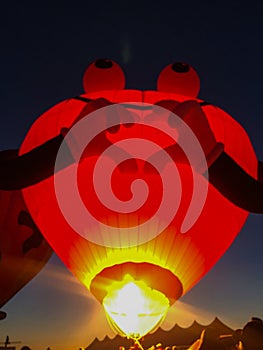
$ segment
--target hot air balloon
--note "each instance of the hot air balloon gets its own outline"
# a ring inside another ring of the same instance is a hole
[[[40,271],[50,257],[53,251],[40,232],[33,220],[25,204],[21,190],[6,191],[0,190],[0,255],[0,308],[4,305]],[[2,159],[8,159],[15,156],[14,152],[8,151],[1,154]]]
[[[110,323],[117,332],[137,340],[159,325],[171,305],[194,286],[220,258],[231,244],[243,226],[250,211],[263,213],[262,202],[263,187],[258,176],[259,163],[246,132],[233,118],[221,109],[197,98],[199,90],[199,77],[193,68],[184,63],[171,64],[160,73],[157,83],[157,91],[126,90],[124,73],[116,62],[105,59],[96,61],[88,66],[83,78],[84,94],[61,102],[46,112],[36,120],[22,143],[17,160],[5,165],[6,172],[0,179],[1,189],[21,188],[26,205],[35,223],[50,245],[69,269],[91,292],[103,304]],[[20,179],[6,178],[15,168],[21,175]],[[34,168],[22,166],[25,162],[35,164]],[[257,189],[255,195],[250,193],[250,188]]]

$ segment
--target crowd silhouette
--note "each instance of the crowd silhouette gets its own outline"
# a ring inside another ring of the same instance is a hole
[[[193,344],[184,346],[181,345],[179,346],[174,345],[170,346],[164,346],[160,343],[153,345],[146,350],[263,350],[263,320],[257,317],[252,317],[250,321],[246,323],[242,329],[238,329],[234,330],[231,334],[220,334],[220,331],[216,327],[210,326],[204,328],[199,337]],[[129,350],[140,350],[144,348],[139,346],[135,343]],[[19,350],[32,350],[29,346],[24,346]],[[126,350],[122,345],[119,350]],[[79,350],[84,350],[83,348],[79,348]],[[49,347],[47,350],[51,350]]]
[[[257,317],[252,317],[250,321],[244,325],[243,329],[238,329],[234,330],[232,334],[220,334],[219,330],[212,326],[209,326],[204,329],[200,335],[200,336],[194,343],[189,346],[172,346],[160,347],[160,343],[158,346],[153,346],[149,349],[154,350],[211,350],[263,350],[263,320]]]

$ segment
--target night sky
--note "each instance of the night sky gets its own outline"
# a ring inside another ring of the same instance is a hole
[[[42,2],[32,7],[16,2],[1,4],[1,50],[0,54],[1,102],[0,150],[18,148],[32,124],[44,111],[61,101],[83,93],[82,77],[87,65],[97,58],[108,57],[120,63],[126,74],[127,88],[154,90],[158,74],[167,64],[178,61],[186,62],[193,66],[200,76],[201,86],[199,97],[222,108],[231,115],[246,129],[259,159],[263,160],[263,98],[263,50],[262,45],[263,27],[261,3],[250,1],[242,5],[237,1],[210,3],[173,1],[151,2],[120,1],[68,2],[54,3]],[[45,350],[48,346],[53,350],[73,350],[89,344],[96,336],[102,338],[107,332],[112,336],[99,305],[94,299],[67,270],[55,253],[44,269],[22,290],[1,309],[9,315],[0,325],[0,340],[4,341],[7,334],[11,340],[19,340],[36,350]],[[253,316],[263,317],[263,280],[262,276],[263,260],[263,216],[251,214],[242,230],[232,246],[202,281],[177,303],[179,311],[171,311],[170,319],[182,326],[188,326],[195,320],[204,324],[210,323],[216,316],[233,328],[241,328]],[[173,324],[167,321],[163,326],[167,328]]]

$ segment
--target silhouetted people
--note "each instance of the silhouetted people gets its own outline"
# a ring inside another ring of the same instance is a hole
[[[236,347],[237,350],[243,350],[242,339],[242,334],[243,330],[241,329],[237,329],[235,330],[234,330],[233,334],[233,338],[234,338],[237,344]]]
[[[226,350],[226,349],[220,339],[220,334],[218,330],[216,328],[212,327],[206,327],[202,332],[199,339],[196,340],[193,344],[189,346],[187,350]]]
[[[220,333],[216,328],[210,327],[206,327],[202,332],[199,339],[198,339],[186,350],[240,350],[243,348],[239,349],[238,347],[238,343],[239,341],[235,338],[233,334],[224,335],[220,335]]]
[[[8,344],[9,345],[10,344],[9,337],[7,334],[6,339],[4,344],[6,348]]]
[[[252,317],[251,321],[248,322],[243,328],[242,335],[242,339],[243,349],[246,350],[262,350],[263,346],[263,322],[260,318],[254,317]]]
[[[228,350],[238,350],[239,341],[237,340],[233,334],[228,334],[226,335],[221,335],[220,338],[220,342],[222,343],[223,349]]]
[[[220,335],[217,329],[213,327],[208,327],[202,332],[201,343],[201,344],[199,348],[201,350],[225,350],[221,341],[220,340]]]

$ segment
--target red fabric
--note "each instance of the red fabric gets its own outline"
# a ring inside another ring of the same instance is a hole
[[[169,227],[152,242],[143,244],[138,248],[139,253],[144,250],[147,257],[150,249],[155,257],[148,263],[157,264],[160,260],[160,266],[170,270],[180,281],[183,287],[183,293],[187,292],[217,261],[231,244],[247,219],[248,213],[231,203],[225,198],[209,183],[208,188],[208,195],[203,211],[194,226],[185,235],[180,232],[181,224],[189,206],[192,186],[192,173],[190,167],[184,164],[177,164],[182,179],[183,195],[178,212]],[[88,287],[90,283],[86,277],[88,273],[95,275],[116,262],[106,258],[112,254],[112,250],[88,241],[74,231],[64,218],[58,206],[54,190],[53,177],[23,190],[24,198],[32,216],[43,234],[59,256],[75,275]],[[223,143],[228,154],[251,175],[256,177],[257,167],[257,160],[249,139],[242,127],[230,116],[218,108],[211,106],[204,106],[202,108],[214,133],[216,140]],[[62,102],[49,110],[36,120],[23,142],[20,153],[24,153],[58,134],[62,128],[69,128],[83,111],[85,107],[87,112],[92,111],[94,105],[77,100],[71,99]],[[93,99],[102,97],[113,103],[122,103],[141,102],[154,104],[163,100],[170,100],[180,102],[190,99],[182,95],[154,91],[121,90],[117,91],[100,91],[82,95],[82,97]],[[81,165],[79,179],[82,190],[82,197],[86,205],[91,207],[97,216],[105,219],[109,213],[113,222],[123,222],[123,215],[99,209],[99,205],[96,201],[94,192],[91,187],[91,176],[96,158],[92,157]],[[152,137],[156,142],[160,141],[163,147],[169,146],[169,138],[157,136],[135,125],[134,128],[121,128],[118,134],[108,134],[109,140],[113,142],[119,138],[127,138],[138,133],[143,137]],[[159,198],[160,180],[158,174],[154,174],[149,177],[153,191],[150,196],[150,202],[144,207],[145,213],[138,216],[145,218],[157,204]],[[125,177],[116,170],[113,181],[113,185],[120,196],[125,195],[122,191],[122,185],[127,186],[134,174]],[[137,174],[146,177],[142,164],[138,162]],[[138,262],[134,256],[127,251],[125,262],[133,261]],[[136,212],[132,217],[135,221]],[[122,256],[120,263],[124,263]]]
[[[37,229],[30,217],[26,206],[23,199],[21,191],[0,191],[0,252],[1,256],[0,263],[0,308],[9,300],[35,276],[47,262],[53,251]]]

